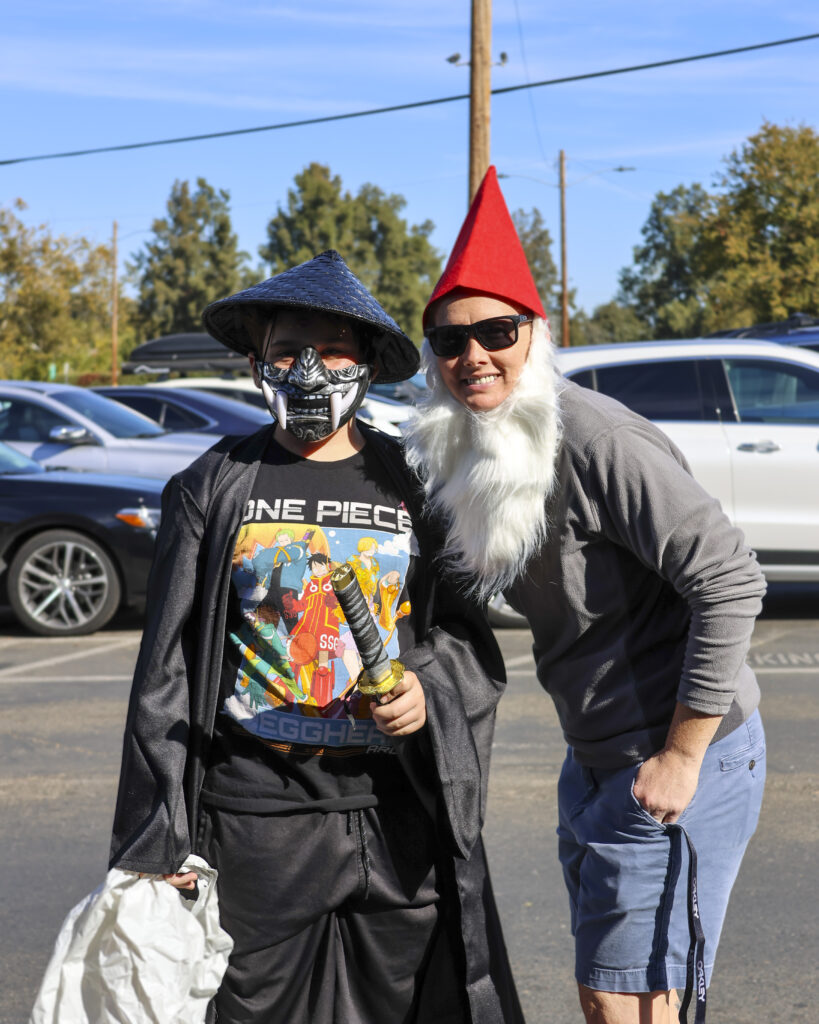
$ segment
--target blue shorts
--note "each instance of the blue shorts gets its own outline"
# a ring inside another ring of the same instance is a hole
[[[579,983],[599,991],[634,993],[684,988],[690,939],[687,913],[688,853],[679,831],[659,823],[644,810],[631,791],[639,765],[615,770],[590,769],[574,761],[570,748],[559,780],[559,854],[569,894],[576,953],[575,977]],[[697,852],[699,907],[706,939],[704,963],[708,983],[731,891],[746,846],[757,825],[765,779],[765,736],[758,711],[749,720],[707,749],[694,798],[679,819]],[[670,855],[674,842],[682,851],[682,870]]]

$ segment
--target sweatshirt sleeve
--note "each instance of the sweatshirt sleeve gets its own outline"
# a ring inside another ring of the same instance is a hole
[[[733,526],[717,502],[695,481],[682,455],[665,435],[648,423],[620,424],[598,435],[589,447],[586,468],[587,496],[602,535],[629,550],[639,561],[665,579],[687,603],[691,616],[683,667],[676,698],[683,704],[704,714],[723,715],[730,709],[735,692],[735,680],[745,661],[756,616],[760,613],[765,584],[762,572],[741,531]]]
[[[133,680],[123,745],[123,756],[113,829],[110,866],[153,873],[169,873],[177,870],[190,849],[183,784],[190,739],[190,682],[196,657],[196,618],[192,611],[201,588],[200,569],[204,516],[194,499],[179,479],[171,478],[163,493],[161,522],[149,579],[145,626]]]

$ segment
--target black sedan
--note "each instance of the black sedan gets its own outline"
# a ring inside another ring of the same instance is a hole
[[[267,411],[244,402],[192,388],[156,388],[149,385],[131,386],[103,386],[94,388],[98,393],[115,400],[147,416],[170,432],[195,432],[222,436],[228,434],[249,434],[270,423],[271,419]]]
[[[120,607],[143,605],[159,515],[162,480],[47,469],[0,441],[0,580],[4,585],[8,601],[19,622],[31,632],[47,636],[71,636],[92,633],[106,624]]]

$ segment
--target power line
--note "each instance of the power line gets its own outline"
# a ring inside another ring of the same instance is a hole
[[[255,127],[229,130],[165,139],[14,158],[0,159],[0,166],[91,155],[199,141],[313,125],[450,103],[469,99],[469,94],[457,95],[326,116]],[[498,95],[525,90],[665,67],[802,42],[819,38],[819,32],[791,38],[620,68],[606,70],[492,89],[491,94]]]
[[[524,36],[520,14],[518,0],[514,0],[514,4],[520,45],[522,59],[527,83],[530,77],[524,41]],[[528,94],[529,104],[536,138],[542,159],[545,165],[548,161],[543,146],[531,91]]]
[[[535,87],[560,84],[664,67],[736,54],[791,44],[819,38],[819,32],[806,35],[707,53],[590,73],[513,86],[503,87],[492,90],[493,94],[507,93]]]

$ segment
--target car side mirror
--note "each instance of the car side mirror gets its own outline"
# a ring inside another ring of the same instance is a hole
[[[95,444],[96,440],[89,430],[80,426],[58,426],[50,429],[48,435],[50,440],[55,443],[73,446],[80,445]]]

